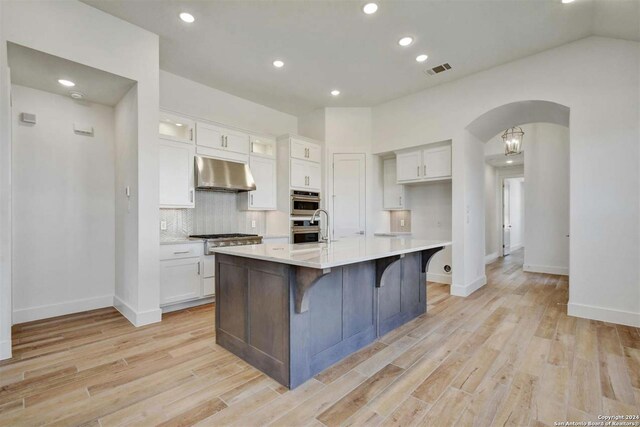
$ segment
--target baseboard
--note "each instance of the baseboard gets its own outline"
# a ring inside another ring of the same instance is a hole
[[[568,307],[568,315],[577,317],[626,325],[636,327],[640,327],[640,313],[630,312],[595,306],[573,303],[569,302]]]
[[[467,285],[460,285],[452,284],[450,290],[451,295],[458,296],[467,297],[487,283],[487,279],[485,275],[483,275],[475,280],[471,283]]]
[[[434,282],[444,284],[451,284],[452,282],[451,275],[449,274],[431,273],[427,273],[427,281],[430,282]]]
[[[80,312],[113,306],[113,295],[106,295],[104,296],[75,300],[60,303],[14,310],[12,319],[14,324],[22,323]]]
[[[540,273],[544,273],[558,275],[562,275],[569,276],[569,267],[550,266],[538,265],[524,264],[523,267],[523,271],[527,272]]]
[[[162,317],[162,311],[160,308],[146,311],[144,312],[137,312],[126,303],[116,296],[114,296],[112,301],[113,305],[126,319],[135,326],[138,327],[153,323],[160,322]]]
[[[215,302],[215,296],[210,296],[212,297],[203,298],[185,302],[174,304],[169,305],[161,307],[162,313],[167,313],[171,312],[190,308],[198,306]]]
[[[497,260],[498,258],[498,252],[495,252],[485,255],[485,265],[488,264],[489,264]]]
[[[2,340],[4,341],[0,341],[0,360],[8,359],[12,357],[12,352],[11,341],[9,340]]]

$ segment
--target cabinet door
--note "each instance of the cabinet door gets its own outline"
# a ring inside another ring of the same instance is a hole
[[[203,278],[202,283],[202,296],[207,297],[211,296],[215,294],[215,255],[203,255],[203,263],[202,274]]]
[[[226,150],[238,153],[245,154],[249,154],[249,135],[238,131],[228,129],[224,131],[225,142],[224,146]]]
[[[308,185],[308,171],[307,162],[301,160],[295,159],[291,159],[290,182],[291,187],[302,189],[306,189]]]
[[[215,126],[202,123],[197,123],[197,133],[196,144],[202,146],[217,149],[224,149],[224,133],[223,128]]]
[[[307,168],[308,182],[307,188],[311,190],[320,191],[321,187],[321,169],[319,163],[309,163]]]
[[[188,258],[164,261],[160,261],[160,304],[163,305],[175,303],[200,297],[201,291],[200,260],[200,256],[196,258]]]
[[[249,207],[255,209],[276,209],[276,169],[275,160],[266,158],[251,156],[249,161],[250,169],[256,184],[256,190],[249,192]]]
[[[396,158],[397,182],[415,181],[421,178],[421,168],[422,164],[420,151],[413,151],[415,152],[399,153]]]
[[[173,141],[193,144],[195,140],[195,121],[169,113],[161,111],[159,115],[160,120],[159,123],[159,134],[160,138]]]
[[[423,177],[427,179],[451,177],[451,146],[442,147],[432,148],[423,150]]]
[[[319,145],[301,140],[291,138],[291,157],[317,163],[321,162],[321,149]]]
[[[397,184],[396,169],[396,159],[389,159],[384,160],[383,169],[383,205],[384,209],[405,209],[405,201],[404,186]]]
[[[194,162],[195,150],[193,146],[185,144],[166,141],[161,141],[159,149],[159,175],[160,207],[181,208],[194,208]]]

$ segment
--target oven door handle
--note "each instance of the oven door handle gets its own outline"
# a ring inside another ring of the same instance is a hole
[[[318,204],[321,200],[320,197],[308,196],[291,196],[292,201],[303,201],[318,202]]]

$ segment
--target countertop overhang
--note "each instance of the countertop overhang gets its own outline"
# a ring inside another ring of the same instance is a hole
[[[399,255],[451,245],[451,240],[428,240],[405,237],[390,238],[386,237],[357,237],[339,239],[330,244],[322,243],[292,244],[270,244],[250,245],[234,247],[215,248],[213,252],[224,254],[317,269],[324,269]]]

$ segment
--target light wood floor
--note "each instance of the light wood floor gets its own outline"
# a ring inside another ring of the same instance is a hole
[[[325,425],[540,426],[563,420],[596,420],[597,415],[640,414],[640,333],[638,329],[566,316],[568,286],[565,277],[521,272],[522,254],[518,253],[487,266],[489,284],[468,298],[450,297],[446,285],[428,284],[429,312],[334,366],[291,392],[214,344],[214,309],[211,305],[166,315],[161,323],[136,329],[112,308],[14,326],[14,360],[0,362],[0,425],[193,425]]]

